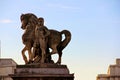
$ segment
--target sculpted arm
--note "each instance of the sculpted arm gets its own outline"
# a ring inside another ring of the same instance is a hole
[[[45,33],[45,37],[46,37],[51,34],[50,33],[50,32],[46,26],[44,26]]]

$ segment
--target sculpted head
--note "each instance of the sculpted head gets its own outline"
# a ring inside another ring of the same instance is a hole
[[[40,17],[39,19],[38,17],[38,23],[40,26],[44,26],[44,18]]]
[[[28,17],[24,14],[23,13],[20,17],[21,23],[22,23],[21,28],[24,29],[25,29],[27,24],[28,24]]]
[[[35,24],[36,22],[37,24],[37,18],[34,14],[30,13],[26,13],[28,14],[21,14],[20,19],[22,24],[21,27],[22,29],[26,29],[27,24],[30,22]]]

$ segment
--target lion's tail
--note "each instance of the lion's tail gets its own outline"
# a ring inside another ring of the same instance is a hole
[[[64,31],[61,31],[61,35],[64,34],[65,35],[65,39],[61,41],[61,42],[58,48],[60,51],[62,50],[67,46],[71,39],[71,35],[70,31],[66,30],[62,30]]]

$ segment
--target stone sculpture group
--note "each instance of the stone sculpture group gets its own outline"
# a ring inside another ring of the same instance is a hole
[[[26,13],[28,14],[23,14],[20,16],[21,24],[22,24],[21,27],[25,32],[23,33],[22,38],[23,43],[25,46],[22,51],[23,60],[25,61],[25,64],[38,63],[54,63],[54,62],[51,57],[52,54],[58,53],[59,57],[57,62],[55,63],[60,64],[61,64],[62,50],[67,46],[71,39],[71,35],[70,31],[66,30],[59,31],[51,29],[48,29],[44,24],[44,18],[41,17],[39,18],[35,15],[31,13]],[[25,54],[26,51],[28,51],[28,58],[29,56],[28,60]],[[63,33],[65,35],[65,39],[63,41],[63,36],[62,38]],[[51,49],[52,51],[48,50]]]

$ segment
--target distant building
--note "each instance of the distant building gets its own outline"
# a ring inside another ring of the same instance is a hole
[[[114,65],[110,65],[108,69],[108,73],[106,74],[99,74],[98,73],[97,80],[120,80],[120,59],[116,59],[116,64]]]
[[[5,58],[4,59],[0,59],[0,80],[12,80],[12,78],[8,76],[10,75],[8,74],[13,74],[14,73],[14,69],[15,69],[17,64],[16,63],[16,62],[11,59]]]

